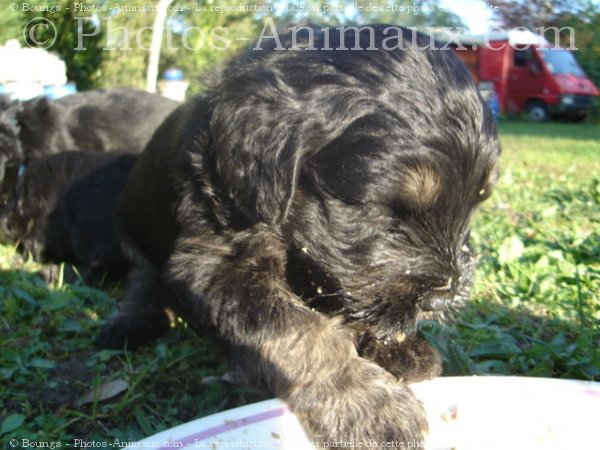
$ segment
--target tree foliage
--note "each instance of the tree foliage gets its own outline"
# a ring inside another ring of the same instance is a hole
[[[0,45],[4,45],[5,42],[12,39],[22,40],[24,23],[26,23],[25,16],[21,10],[12,10],[8,4],[2,4],[0,7]]]
[[[31,10],[22,13],[26,24],[21,27],[25,30],[21,37],[24,44],[30,47],[36,47],[40,43],[53,42],[49,50],[58,54],[65,62],[67,69],[67,78],[75,82],[79,90],[90,89],[99,86],[101,74],[100,67],[103,61],[103,54],[100,43],[102,38],[102,31],[93,36],[87,41],[85,50],[76,50],[78,46],[79,33],[91,34],[95,28],[90,21],[79,21],[75,19],[78,14],[72,6],[72,2],[65,0],[54,0],[50,1],[42,0],[35,3],[43,11]],[[41,17],[47,19],[53,26],[35,26],[40,22],[33,20]]]
[[[573,11],[577,9],[581,2],[578,0],[486,0],[486,2],[498,8],[495,16],[505,28],[509,28],[524,27],[532,31],[539,27],[557,26],[560,22],[563,15]]]
[[[238,52],[250,42],[258,34],[267,15],[248,10],[243,10],[244,7],[262,6],[266,8],[267,4],[258,0],[207,0],[203,1],[189,0],[176,0],[173,6],[175,10],[167,20],[166,35],[163,40],[161,59],[161,71],[175,66],[183,70],[190,84],[189,93],[197,93],[203,89],[205,75],[219,66],[222,62]],[[176,9],[183,8],[182,12]]]
[[[236,39],[236,37],[251,37],[255,35],[260,20],[250,11],[226,11],[227,7],[255,5],[260,2],[253,0],[175,0],[170,7],[163,34],[159,74],[172,67],[180,68],[191,83],[190,90],[193,94],[203,89],[202,75],[244,45],[245,41]],[[104,61],[102,65],[102,86],[128,86],[145,88],[145,77],[152,34],[151,30],[155,14],[146,0],[135,0],[125,3],[117,1],[107,0],[103,3],[107,6],[108,11],[97,14],[99,27],[103,33]]]
[[[17,39],[22,46],[39,47],[38,43],[53,42],[48,50],[57,54],[66,63],[68,79],[75,82],[79,89],[88,89],[98,86],[100,82],[100,67],[102,63],[102,53],[98,45],[101,38],[101,33],[90,41],[87,50],[78,52],[73,49],[77,47],[77,23],[71,1],[66,0],[39,0],[32,4],[36,9],[24,10],[23,3],[1,4],[3,10],[0,16],[0,44],[4,44],[8,39]],[[53,26],[36,26],[41,18],[47,19]],[[90,31],[90,23],[84,23],[80,30],[85,33]]]
[[[409,0],[357,0],[353,3],[334,0],[300,0],[288,3],[277,0],[175,0],[171,5],[163,34],[159,74],[172,67],[181,69],[190,83],[190,93],[197,93],[203,90],[205,75],[257,37],[268,19],[280,26],[311,22],[323,26],[354,25],[377,22],[417,27],[463,26],[459,17],[441,8],[439,0],[416,2]],[[75,81],[79,90],[98,87],[125,86],[144,88],[155,12],[152,8],[155,2],[144,0],[96,0],[92,2],[77,2],[85,7],[76,10],[73,0],[40,0],[35,2],[36,11],[15,11],[10,14],[0,14],[0,39],[17,38],[24,44],[34,46],[51,38],[52,29],[41,27],[28,28],[24,25],[30,20],[41,16],[51,21],[57,30],[57,39],[48,50],[55,52],[66,62],[69,80]],[[25,38],[31,30],[33,39]]]
[[[575,41],[575,45],[578,49],[576,56],[579,62],[589,77],[594,81],[597,86],[600,86],[600,35],[597,30],[600,30],[600,6],[590,2],[585,9],[579,11],[575,14],[568,14],[563,17],[560,23],[561,26],[568,26],[574,28]]]

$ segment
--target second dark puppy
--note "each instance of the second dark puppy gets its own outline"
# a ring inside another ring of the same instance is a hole
[[[65,152],[35,159],[27,167],[14,181],[14,189],[0,215],[0,231],[4,234],[3,240],[18,244],[23,251],[32,254],[36,260],[43,262],[66,262],[77,266],[87,282],[94,283],[106,277],[111,280],[124,279],[130,266],[121,251],[115,229],[115,214],[116,200],[137,158],[135,154],[105,154],[81,152]]]
[[[143,149],[155,130],[169,113],[178,106],[178,103],[163,96],[129,88],[115,88],[81,92],[53,100],[43,97],[38,97],[30,100],[10,102],[0,98],[0,183],[3,179],[5,170],[17,173],[19,165],[30,160],[46,155],[69,151],[102,152],[125,152],[137,153]],[[1,190],[6,191],[7,187],[3,184]]]

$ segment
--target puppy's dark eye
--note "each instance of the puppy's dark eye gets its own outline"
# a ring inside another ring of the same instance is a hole
[[[402,221],[410,217],[411,213],[410,208],[404,202],[394,201],[391,206],[391,213],[394,220],[394,225],[401,225]]]

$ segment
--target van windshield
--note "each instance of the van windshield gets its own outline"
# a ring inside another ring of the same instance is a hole
[[[546,49],[540,48],[539,51],[551,73],[556,74],[568,74],[583,77],[585,75],[572,54],[568,51],[564,50],[550,49]]]

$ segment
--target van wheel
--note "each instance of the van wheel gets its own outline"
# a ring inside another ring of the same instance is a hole
[[[534,122],[544,122],[548,120],[549,116],[547,108],[545,104],[541,101],[532,101],[527,104],[526,111],[527,117],[529,121]]]

